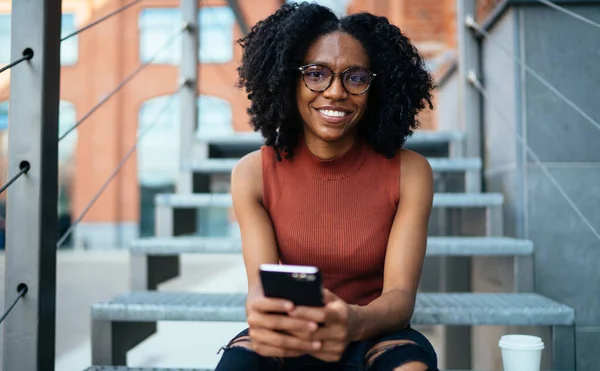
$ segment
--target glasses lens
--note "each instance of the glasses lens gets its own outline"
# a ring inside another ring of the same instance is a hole
[[[328,67],[315,65],[307,67],[303,70],[303,78],[305,83],[309,89],[316,91],[321,91],[325,90],[329,86],[332,76],[332,71]]]
[[[346,89],[352,94],[360,94],[366,91],[369,86],[371,81],[371,77],[368,71],[364,69],[360,68],[353,68],[346,71],[343,76],[343,83]]]

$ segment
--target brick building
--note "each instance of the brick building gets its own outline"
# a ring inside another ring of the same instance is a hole
[[[138,133],[154,122],[178,84],[178,65],[181,43],[174,41],[134,78],[60,143],[60,200],[58,209],[62,231],[78,216],[135,141]],[[63,133],[77,122],[124,79],[143,63],[147,63],[181,24],[177,0],[145,0],[103,23],[62,43],[61,102],[59,130]],[[144,139],[138,150],[88,213],[78,228],[78,235],[85,236],[81,242],[103,248],[115,247],[135,236],[153,234],[153,195],[157,192],[168,192],[173,189],[179,166],[178,150],[178,104],[172,101],[166,112]],[[248,103],[244,94],[234,87],[236,67],[242,51],[234,42],[240,35],[234,16],[224,0],[203,0],[198,14],[200,25],[199,134],[249,130],[245,110]],[[455,40],[455,0],[321,0],[325,4],[348,13],[364,11],[387,16],[413,40],[436,74],[443,70],[442,66],[454,58]],[[125,5],[130,0],[89,1],[63,0],[63,36]],[[9,73],[0,74],[0,113],[1,157],[0,182],[6,181]],[[285,0],[238,0],[248,23],[252,24],[274,11]],[[0,65],[10,62],[10,0],[0,0]],[[424,129],[435,129],[436,115],[426,111],[421,118]]]

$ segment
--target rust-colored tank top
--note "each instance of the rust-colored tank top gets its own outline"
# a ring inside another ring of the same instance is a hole
[[[270,215],[276,234],[281,264],[310,265],[319,267],[323,276],[324,286],[350,304],[366,305],[381,295],[385,255],[389,236],[399,199],[400,163],[399,155],[391,159],[377,153],[365,141],[357,140],[351,149],[342,156],[328,161],[322,161],[312,154],[301,138],[292,158],[277,162],[274,149],[266,146],[261,147],[263,168],[264,206]]]

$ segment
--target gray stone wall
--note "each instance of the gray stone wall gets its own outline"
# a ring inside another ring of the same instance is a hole
[[[600,240],[573,209],[533,158],[517,140],[518,133],[594,228],[600,231],[600,130],[489,41],[482,43],[484,81],[491,98],[484,103],[485,190],[504,193],[506,197],[505,218],[505,235],[531,239],[535,245],[535,291],[576,308],[577,371],[596,371],[600,362]],[[594,120],[600,123],[600,30],[548,7],[541,5],[512,5],[489,30],[494,39],[506,47]],[[561,5],[596,22],[600,22],[600,2],[589,2],[584,5]],[[509,264],[498,275],[512,275]],[[496,280],[496,289],[503,290],[502,280]],[[494,278],[489,278],[487,284],[494,282]]]

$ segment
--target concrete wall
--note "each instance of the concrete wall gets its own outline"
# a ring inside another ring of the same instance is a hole
[[[600,131],[490,41],[484,41],[482,50],[484,81],[490,97],[484,104],[485,171],[486,191],[503,192],[506,197],[505,218],[505,235],[531,239],[535,245],[535,291],[576,308],[577,371],[596,371],[600,362],[600,240],[573,209],[518,139],[520,136],[596,230],[600,229]],[[510,7],[489,30],[493,38],[506,47],[596,121],[600,121],[600,107],[597,92],[600,81],[600,36],[598,29],[543,5],[523,5]],[[503,292],[510,285],[501,277],[513,277],[510,264],[494,262],[498,277],[489,277],[482,283]],[[590,2],[584,5],[565,5],[568,9],[600,23],[600,2]]]

